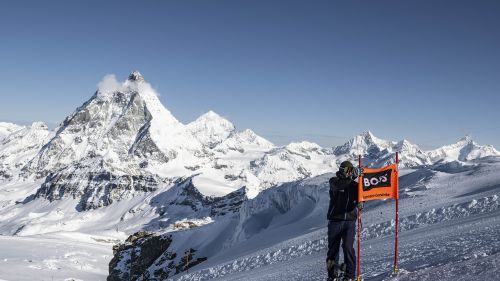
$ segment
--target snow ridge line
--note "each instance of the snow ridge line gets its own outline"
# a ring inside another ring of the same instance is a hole
[[[499,209],[500,203],[499,196],[495,194],[491,196],[478,199],[462,203],[430,210],[427,212],[414,214],[400,219],[400,230],[410,230],[424,226],[443,222],[466,217],[473,215],[491,212]],[[381,223],[369,226],[361,230],[361,237],[364,239],[369,239],[383,236],[387,236],[395,233],[395,219]]]
[[[185,281],[189,280],[196,281],[207,280],[224,276],[282,262],[320,252],[325,251],[327,247],[327,239],[326,234],[321,238],[307,241],[303,244],[290,246],[263,254],[243,257],[227,263],[180,276],[172,280]],[[416,214],[400,219],[400,230],[409,230],[429,225],[466,217],[473,215],[491,212],[499,209],[500,203],[498,194],[479,199],[431,210],[427,212]],[[362,239],[369,239],[391,235],[395,232],[395,220],[368,226],[362,230]]]
[[[200,271],[184,275],[175,280],[183,281],[186,280],[196,281],[207,280],[239,272],[247,271],[267,265],[275,264],[296,258],[309,255],[326,249],[327,245],[327,239],[322,238],[320,239],[312,240],[300,245],[296,245],[270,252],[266,254],[244,257],[228,263],[210,268],[201,270]],[[175,279],[167,279],[171,281]]]

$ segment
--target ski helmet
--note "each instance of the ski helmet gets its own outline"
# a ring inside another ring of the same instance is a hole
[[[339,169],[339,170],[343,175],[347,177],[347,174],[353,171],[354,167],[352,163],[349,161],[343,161],[340,166]]]

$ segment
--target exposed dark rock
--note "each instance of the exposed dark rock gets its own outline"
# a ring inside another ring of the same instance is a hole
[[[123,244],[115,245],[113,249],[114,256],[109,265],[109,275],[107,279],[108,281],[131,280],[136,280],[144,275],[146,271],[169,247],[172,241],[171,236],[155,235],[152,233],[142,231],[129,236],[128,239]]]
[[[109,265],[109,275],[106,280],[111,281],[159,280],[163,280],[188,269],[208,259],[205,257],[199,258],[195,257],[196,250],[192,249],[187,250],[182,257],[178,257],[178,254],[168,250],[173,241],[172,235],[159,235],[142,231],[132,235],[122,244],[114,245],[113,250],[114,256]]]
[[[150,192],[156,190],[158,186],[164,182],[164,180],[154,175],[115,175],[105,170],[101,172],[92,172],[76,174],[71,172],[67,173],[65,171],[50,174],[46,177],[45,181],[37,191],[35,195],[36,198],[45,198],[50,201],[59,200],[67,197],[80,198],[80,202],[76,207],[78,211],[83,211],[105,206],[110,205],[112,202],[133,196],[133,192]]]

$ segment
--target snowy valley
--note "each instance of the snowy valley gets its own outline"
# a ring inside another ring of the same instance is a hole
[[[473,280],[484,277],[494,281],[500,270],[499,214],[500,178],[500,153],[493,146],[477,144],[469,135],[450,145],[426,152],[407,140],[389,141],[378,138],[370,132],[363,132],[339,147],[325,148],[307,141],[278,146],[249,130],[239,130],[230,121],[211,111],[188,124],[181,123],[161,104],[155,91],[139,72],[135,71],[121,83],[112,76],[106,76],[93,96],[70,115],[53,131],[40,121],[26,126],[0,122],[0,280],[325,280],[326,230],[326,210],[328,206],[328,181],[343,160],[355,161],[360,153],[366,166],[380,167],[393,162],[395,152],[400,152],[400,265],[401,275],[395,278],[389,276],[393,257],[394,201],[368,202],[363,213],[361,269],[364,280]]]

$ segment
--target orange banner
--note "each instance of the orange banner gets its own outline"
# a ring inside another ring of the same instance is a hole
[[[383,199],[390,198],[399,199],[398,188],[398,173],[397,164],[392,164],[385,167],[379,169],[363,168],[363,176],[359,177],[358,190],[358,202]]]

